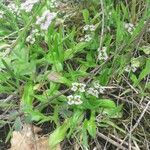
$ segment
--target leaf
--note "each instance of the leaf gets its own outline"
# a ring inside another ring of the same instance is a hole
[[[75,110],[73,115],[70,119],[70,129],[68,135],[67,133],[67,137],[70,137],[71,136],[73,132],[76,127],[77,126],[82,122],[84,115],[83,116],[83,111],[79,110]]]
[[[18,61],[14,63],[13,66],[15,75],[20,76],[26,75],[30,75],[34,73],[35,73],[36,69],[36,65],[35,62],[29,62],[31,63],[28,62]]]
[[[145,68],[143,69],[139,76],[138,81],[137,83],[136,81],[136,85],[138,85],[139,82],[147,76],[150,72],[150,59],[147,59],[146,62]]]
[[[100,99],[98,102],[98,106],[105,108],[115,108],[116,106],[115,102],[113,100],[109,99]]]
[[[8,150],[36,150],[34,149],[41,150],[52,150],[49,146],[48,141],[48,137],[40,137],[37,133],[42,130],[41,129],[37,127],[29,125],[24,125],[23,129],[19,132],[15,131],[12,133],[11,146],[12,147]],[[61,150],[60,145],[57,145],[57,146],[56,150]]]
[[[48,121],[52,119],[49,115],[48,117],[44,115],[40,112],[41,111],[35,110],[26,109],[26,113],[27,113],[31,116],[29,116],[31,121],[36,121],[47,120]]]
[[[73,54],[77,54],[75,53],[82,51],[86,46],[87,48],[87,43],[85,42],[81,42],[79,43],[74,47],[65,51],[64,58],[65,60],[70,59],[75,55]]]
[[[111,108],[105,108],[102,110],[102,114],[108,115],[109,118],[121,118],[122,116],[122,111],[121,113],[122,107],[122,105],[119,106],[114,108],[109,109]]]
[[[135,74],[131,73],[130,78],[132,81],[135,86],[138,82],[138,80]]]
[[[15,88],[8,86],[4,86],[0,85],[0,93],[4,93],[2,94],[6,93],[8,93],[6,94],[13,92],[11,91],[15,90]]]
[[[103,108],[115,108],[116,106],[115,102],[113,100],[109,99],[102,99],[96,100],[98,99],[91,99],[93,98],[89,99],[85,104],[82,105],[85,106],[86,109],[94,109],[95,110],[100,107]]]
[[[22,106],[24,109],[28,109],[27,110],[32,108],[33,96],[34,93],[33,86],[31,83],[27,83],[24,88],[24,90],[22,98]]]
[[[69,85],[72,83],[66,78],[60,74],[56,72],[50,72],[47,76],[48,80],[54,82],[59,83],[63,83]]]
[[[1,60],[3,64],[6,68],[9,74],[14,78],[16,77],[14,73],[11,68],[4,59],[1,59]]]
[[[83,125],[82,134],[82,142],[85,149],[88,149],[89,145],[88,142],[88,138],[87,131],[84,127]],[[85,122],[84,121],[84,123],[85,123]]]
[[[150,46],[143,46],[139,49],[142,50],[145,54],[149,55],[150,53]]]
[[[91,115],[90,120],[87,120],[87,129],[89,134],[90,134],[94,139],[96,135],[96,128],[95,117],[95,113],[92,112]]]
[[[145,62],[145,58],[141,56],[134,58],[131,59],[131,65],[132,67],[136,67],[137,68],[142,66],[142,64],[143,66]]]
[[[82,11],[85,23],[88,24],[89,22],[89,11],[86,9],[85,9]]]
[[[49,144],[52,149],[54,149],[56,146],[57,145],[62,141],[63,141],[67,133],[67,129],[68,130],[70,126],[70,123],[67,119],[66,122],[63,123],[63,125],[57,128],[56,127],[56,131],[55,129],[54,131],[49,137]]]

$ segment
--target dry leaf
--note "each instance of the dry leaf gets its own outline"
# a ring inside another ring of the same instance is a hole
[[[59,74],[56,72],[52,72],[48,74],[48,80],[55,82],[59,82],[57,81],[61,78],[60,74]]]
[[[34,126],[29,125],[25,125],[22,131],[18,132],[19,131],[14,131],[12,137],[11,142],[11,146],[10,150],[53,150],[51,149],[50,148],[48,142],[48,137],[39,137],[37,133],[37,132],[41,131],[41,129]],[[60,145],[58,145],[56,149],[57,150],[61,150]]]

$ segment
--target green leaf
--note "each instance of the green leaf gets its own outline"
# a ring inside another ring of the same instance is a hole
[[[131,61],[131,65],[132,67],[136,67],[137,68],[142,66],[145,62],[145,58],[141,56],[140,56],[136,58],[132,58]]]
[[[90,120],[87,120],[87,130],[90,135],[94,138],[95,138],[96,134],[96,128],[95,117],[95,113],[92,112],[91,115]]]
[[[3,64],[6,68],[9,74],[14,78],[16,77],[14,73],[11,68],[4,59],[1,59],[1,60]]]
[[[73,115],[70,119],[70,130],[67,136],[67,137],[71,136],[73,132],[76,127],[77,126],[82,122],[84,115],[83,116],[83,111],[79,110],[75,110]]]
[[[115,108],[116,106],[115,102],[113,100],[109,99],[93,99],[95,98],[91,99],[93,98],[89,99],[86,103],[85,101],[85,104],[82,105],[87,109],[94,109],[95,110],[100,107],[103,108]]]
[[[31,121],[39,121],[43,120],[47,121],[52,119],[52,117],[48,116],[48,117],[44,115],[39,111],[37,110],[33,110],[30,109],[26,110],[26,112],[27,113],[31,116],[29,116]]]
[[[150,72],[150,59],[147,59],[146,62],[145,68],[143,69],[139,76],[138,81],[137,83],[136,81],[136,85],[138,85],[139,82],[147,76]]]
[[[130,79],[131,79],[134,85],[136,85],[138,82],[138,80],[135,74],[131,73]]]
[[[64,54],[64,58],[65,60],[70,59],[78,52],[82,51],[84,48],[88,46],[89,45],[85,42],[81,42],[77,44],[77,45],[70,49],[66,50]]]
[[[150,55],[150,46],[143,46],[139,49],[142,50],[145,54]]]
[[[22,97],[22,103],[23,109],[28,110],[29,109],[30,110],[33,106],[32,105],[34,92],[32,83],[27,83],[24,88],[23,96]]]
[[[61,74],[57,72],[52,71],[54,72],[49,72],[47,76],[48,80],[53,82],[67,84],[65,85],[69,85],[72,83],[70,81]]]
[[[82,131],[82,139],[83,145],[85,149],[88,149],[89,146],[88,141],[88,137],[86,128],[84,127],[86,123],[84,121],[84,125]]]
[[[17,61],[16,63],[15,61],[14,67],[13,65],[14,71],[17,76],[30,75],[34,73],[35,73],[36,69],[36,65],[35,62],[29,62],[31,63],[27,62],[23,62]]]
[[[105,108],[115,108],[116,106],[115,102],[113,100],[107,99],[100,99],[98,102],[98,106]]]
[[[89,11],[86,9],[85,9],[82,11],[85,23],[88,24],[89,22]]]
[[[57,128],[56,129],[49,137],[49,144],[52,149],[56,147],[58,143],[59,144],[62,140],[63,141],[67,133],[68,128],[69,130],[70,124],[69,120],[67,120],[63,123],[64,124]]]
[[[121,118],[122,116],[122,110],[121,112],[122,108],[122,105],[119,106],[114,108],[109,109],[111,108],[106,108],[102,109],[102,114],[106,115],[110,118]]]

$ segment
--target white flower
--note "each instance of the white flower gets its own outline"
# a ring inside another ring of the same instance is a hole
[[[93,84],[94,88],[98,89],[99,87],[100,89],[100,83],[99,85],[98,81],[95,81]]]
[[[97,82],[99,81],[95,81],[93,84],[94,88],[98,90],[100,94],[101,92],[103,94],[105,90],[106,89]]]
[[[92,94],[94,89],[95,88],[90,88],[86,91],[90,94]]]
[[[79,95],[75,95],[74,98],[74,104],[79,105],[83,103],[81,100],[81,96]]]
[[[93,25],[85,25],[83,28],[84,31],[89,31],[87,30],[94,31],[95,30],[95,26]]]
[[[82,36],[79,41],[83,42],[84,41],[88,42],[92,40],[92,38],[90,34],[86,34],[83,38]]]
[[[71,90],[75,92],[75,91],[79,90],[81,92],[85,92],[85,87],[87,86],[83,83],[79,83],[76,82],[72,83],[72,85]]]
[[[39,0],[26,0],[25,2],[21,4],[21,10],[25,10],[25,12],[31,12],[32,9],[35,4],[39,2]]]
[[[105,62],[108,58],[107,51],[106,53],[107,47],[102,47],[102,49],[98,48],[98,59],[101,60],[105,60]]]
[[[79,40],[81,42],[83,42],[85,40],[82,36]]]
[[[99,93],[103,94],[105,90],[103,87],[100,87],[99,89]]]
[[[34,44],[35,42],[35,38],[31,35],[30,35],[26,38],[26,42],[31,43],[29,44]]]
[[[97,90],[93,88],[89,88],[87,91],[87,93],[94,96],[98,98],[99,97],[99,93],[98,90]]]
[[[47,30],[50,25],[52,21],[56,16],[56,13],[52,13],[48,10],[46,10],[42,15],[40,18],[38,15],[36,23],[38,26],[39,24],[42,30]]]
[[[86,42],[92,41],[90,40],[92,39],[91,35],[87,34],[89,35],[85,35],[85,37],[84,37]]]
[[[130,72],[132,69],[132,72],[135,72],[137,69],[137,67],[131,65],[127,65],[125,68],[125,69],[126,72]]]
[[[136,72],[137,68],[133,66],[131,66],[131,70],[134,72]]]
[[[85,89],[86,85],[82,83],[79,83],[79,91],[81,92],[85,92]]]
[[[75,92],[76,91],[78,90],[78,84],[79,83],[75,82],[71,84],[73,85],[72,86],[71,90]]]
[[[127,31],[131,34],[132,34],[134,29],[135,29],[133,24],[131,23],[124,23],[124,28],[128,30]]]
[[[76,96],[70,95],[67,97],[68,101],[67,103],[70,105],[76,104],[74,105],[79,105],[83,103],[81,100],[81,96],[79,95],[74,95]]]
[[[90,31],[95,31],[96,27],[94,25],[90,25]]]
[[[39,30],[38,29],[34,29],[30,32],[34,34],[39,32]]]
[[[85,25],[83,28],[84,31],[86,31],[91,27],[89,25]]]
[[[128,64],[125,68],[126,73],[127,72],[130,72],[131,70],[131,66],[129,65]]]
[[[74,99],[73,95],[70,95],[66,98],[68,98],[68,103],[69,105],[73,105],[74,103]]]
[[[8,7],[11,12],[15,14],[19,15],[20,13],[19,7],[14,3],[10,3],[9,5],[8,3]]]

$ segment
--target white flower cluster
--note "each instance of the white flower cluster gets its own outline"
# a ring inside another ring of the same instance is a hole
[[[2,19],[4,15],[4,12],[2,11],[0,11],[0,19]]]
[[[26,38],[26,42],[31,43],[29,44],[34,44],[35,42],[35,37],[40,35],[39,31],[37,30],[39,29],[35,29],[31,31],[30,35]]]
[[[99,81],[95,81],[93,84],[93,87],[91,87],[87,89],[84,88],[86,88],[86,84],[82,83],[78,83],[76,82],[72,83],[72,85],[71,90],[75,92],[82,92],[80,93],[87,92],[89,94],[94,96],[98,98],[99,96],[99,94],[103,94],[105,90],[105,87],[101,86],[98,82]],[[82,99],[81,101],[81,97],[82,96],[78,95],[73,96],[75,95],[70,95],[66,98],[68,98],[68,104],[71,105],[76,104],[74,105],[79,105],[83,103]]]
[[[85,25],[83,28],[84,31],[90,31],[90,32],[95,31],[96,28],[95,25]],[[89,32],[87,35],[86,33],[85,36],[80,38],[80,41],[84,41],[88,42],[92,40],[92,36]]]
[[[80,41],[84,41],[88,42],[92,40],[92,36],[90,34],[86,34],[85,36],[80,38]]]
[[[83,28],[84,31],[95,31],[96,28],[95,25],[85,25]]]
[[[83,103],[81,99],[81,97],[82,96],[78,95],[73,96],[75,95],[70,95],[66,98],[68,98],[68,104],[71,105],[76,104],[74,105],[79,105]],[[75,92],[81,92],[81,93],[85,92],[85,87],[87,86],[83,83],[79,83],[76,82],[72,83],[72,85],[71,90]]]
[[[99,93],[97,89],[91,88],[90,87],[87,91],[87,93],[94,96],[98,98],[99,97]]]
[[[137,68],[132,66],[133,65],[127,65],[125,68],[126,73],[127,72],[131,72],[130,71],[134,72],[138,69]]]
[[[40,25],[41,30],[47,30],[50,25],[52,21],[56,16],[56,13],[52,12],[51,12],[48,10],[46,10],[42,15],[40,18],[38,15],[36,23],[38,25]]]
[[[99,93],[103,94],[105,90],[105,87],[101,86],[98,82],[99,81],[95,81],[93,84],[94,88],[98,90],[99,92]]]
[[[134,29],[135,29],[133,24],[131,23],[124,23],[124,28],[128,30],[127,31],[131,34],[133,33]]]
[[[98,59],[101,60],[107,60],[108,58],[107,51],[107,47],[102,47],[102,49],[98,48]]]
[[[132,72],[138,71],[137,70],[140,66],[141,64],[139,59],[138,61],[138,57],[136,58],[132,58],[131,60],[131,64],[127,65],[125,68],[126,73],[127,72],[130,72],[132,69]]]
[[[84,92],[85,92],[85,87],[87,86],[83,83],[79,83],[76,82],[72,83],[72,86],[71,90],[75,92],[75,91]]]
[[[14,14],[19,15],[20,13],[20,11],[19,6],[18,6],[14,3],[9,3],[8,6],[9,10]]]
[[[56,0],[51,0],[50,5],[51,8],[54,8],[59,6],[60,4],[61,3]]]
[[[76,104],[74,105],[79,105],[83,103],[81,100],[81,96],[79,95],[74,95],[76,96],[70,95],[66,98],[68,98],[68,104],[71,105]]]
[[[97,81],[93,83],[93,87],[90,87],[87,91],[87,93],[94,96],[98,98],[99,96],[99,94],[103,94],[105,89],[104,90],[104,86],[103,88]]]
[[[25,2],[21,4],[21,10],[24,10],[26,12],[31,12],[32,9],[35,4],[39,2],[39,0],[26,0]]]

